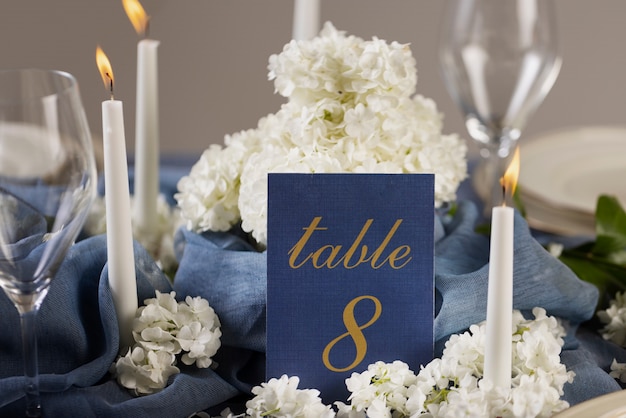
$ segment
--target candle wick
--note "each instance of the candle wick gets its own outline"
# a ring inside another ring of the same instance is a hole
[[[504,180],[505,179],[500,179],[500,182],[502,190],[502,206],[505,207],[506,205],[506,186]]]
[[[109,84],[110,96],[111,100],[114,100],[114,82],[109,72],[104,73],[109,80]]]

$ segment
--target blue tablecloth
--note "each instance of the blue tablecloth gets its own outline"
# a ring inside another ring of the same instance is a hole
[[[110,378],[108,371],[118,352],[118,330],[107,277],[105,236],[92,237],[77,243],[69,252],[42,306],[39,319],[39,342],[43,409],[48,416],[114,417],[185,417],[194,412],[213,407],[219,409],[226,403],[247,396],[251,387],[264,381],[265,319],[265,254],[256,252],[236,233],[207,233],[200,235],[181,229],[176,236],[176,250],[180,263],[173,287],[140,245],[135,245],[139,300],[152,297],[155,291],[175,290],[179,299],[188,295],[205,297],[220,317],[222,324],[222,347],[215,360],[220,366],[215,370],[181,366],[182,373],[174,376],[166,389],[157,394],[136,398]],[[606,372],[612,359],[626,361],[626,351],[604,341],[594,332],[580,325],[593,316],[598,296],[595,288],[575,277],[571,271],[552,256],[536,241],[523,218],[517,214],[515,221],[515,261],[514,308],[528,311],[535,306],[544,307],[548,313],[566,320],[568,332],[561,360],[577,374],[574,383],[565,385],[565,397],[571,405],[621,388]],[[437,312],[435,322],[435,333],[439,352],[450,334],[464,331],[470,325],[485,319],[489,240],[473,230],[480,219],[479,212],[470,199],[462,198],[456,216],[441,214],[437,217],[436,265]],[[21,416],[24,406],[21,389],[23,383],[18,314],[3,293],[0,297],[0,314],[4,331],[0,337],[0,416]],[[171,198],[178,178],[188,172],[188,166],[175,166],[161,170],[162,191]],[[464,184],[459,195],[466,193],[468,185]]]

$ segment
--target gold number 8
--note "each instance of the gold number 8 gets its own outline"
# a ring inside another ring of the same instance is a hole
[[[331,341],[325,348],[322,355],[324,365],[330,370],[336,372],[344,372],[355,368],[365,357],[367,350],[367,342],[365,337],[362,332],[363,329],[367,328],[376,322],[382,313],[382,303],[374,296],[365,295],[356,298],[349,302],[344,309],[343,314],[343,321],[346,328],[347,332],[340,335]],[[337,343],[348,336],[351,337],[355,345],[356,353],[354,361],[349,365],[343,368],[339,368],[332,365],[329,358],[330,352]],[[356,305],[364,299],[370,299],[375,304],[375,311],[371,319],[363,325],[359,325],[354,317],[354,310]]]

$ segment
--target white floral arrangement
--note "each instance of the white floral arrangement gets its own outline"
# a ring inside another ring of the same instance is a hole
[[[221,331],[219,318],[206,300],[200,297],[187,297],[185,301],[177,302],[175,298],[175,292],[163,293],[156,291],[156,297],[144,300],[144,305],[138,309],[133,327],[134,346],[129,349],[126,355],[119,357],[112,367],[112,373],[120,385],[131,390],[137,395],[146,395],[161,391],[166,385],[169,377],[181,371],[176,365],[179,360],[186,365],[195,365],[199,368],[209,368],[212,364],[212,358],[221,346]]]
[[[610,300],[609,307],[605,310],[598,310],[597,315],[601,322],[604,326],[599,331],[602,336],[605,340],[611,341],[621,347],[626,348],[626,292],[617,292],[614,299]],[[626,383],[626,363],[620,363],[614,359],[610,367],[611,371],[610,376],[621,381],[622,383]]]
[[[263,248],[266,239],[267,172],[340,173],[435,173],[435,202],[437,206],[454,199],[458,185],[467,176],[466,145],[456,134],[442,135],[442,117],[433,101],[415,93],[417,81],[416,63],[408,46],[395,42],[389,43],[377,38],[367,41],[335,29],[332,24],[326,23],[319,36],[309,41],[290,41],[280,54],[270,56],[269,79],[274,81],[276,92],[289,99],[277,112],[261,119],[256,128],[225,136],[224,146],[212,145],[206,150],[187,176],[181,179],[175,196],[188,229],[201,233],[208,230],[226,231],[239,223]]]
[[[324,405],[320,397],[320,392],[315,389],[298,389],[299,378],[295,376],[290,377],[284,375],[279,378],[272,378],[267,382],[253,388],[252,393],[256,396],[246,403],[247,409],[246,414],[236,415],[228,409],[224,410],[219,417],[228,418],[251,417],[271,417],[310,418],[335,418],[335,413],[330,406]]]
[[[296,389],[299,381],[296,377],[283,376],[279,379],[273,379],[253,389],[254,398],[247,402],[245,414],[235,415],[229,410],[222,411],[221,417],[237,418],[242,417],[307,418],[329,417],[348,418],[366,418],[391,417],[395,418],[478,417],[549,417],[570,406],[562,398],[564,384],[573,382],[575,373],[569,370],[559,361],[565,330],[556,318],[547,316],[544,308],[534,308],[534,319],[525,319],[519,311],[514,311],[512,386],[510,390],[496,388],[483,378],[484,350],[486,331],[486,322],[471,326],[468,332],[449,337],[441,358],[433,360],[416,374],[404,363],[398,360],[391,363],[376,362],[361,373],[353,373],[345,382],[350,393],[349,404],[336,401],[337,413],[321,402],[318,391]]]

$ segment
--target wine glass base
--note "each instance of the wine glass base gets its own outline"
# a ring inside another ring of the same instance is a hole
[[[29,418],[37,418],[42,417],[42,410],[40,406],[36,406],[38,407],[28,408],[26,411],[25,416]]]

